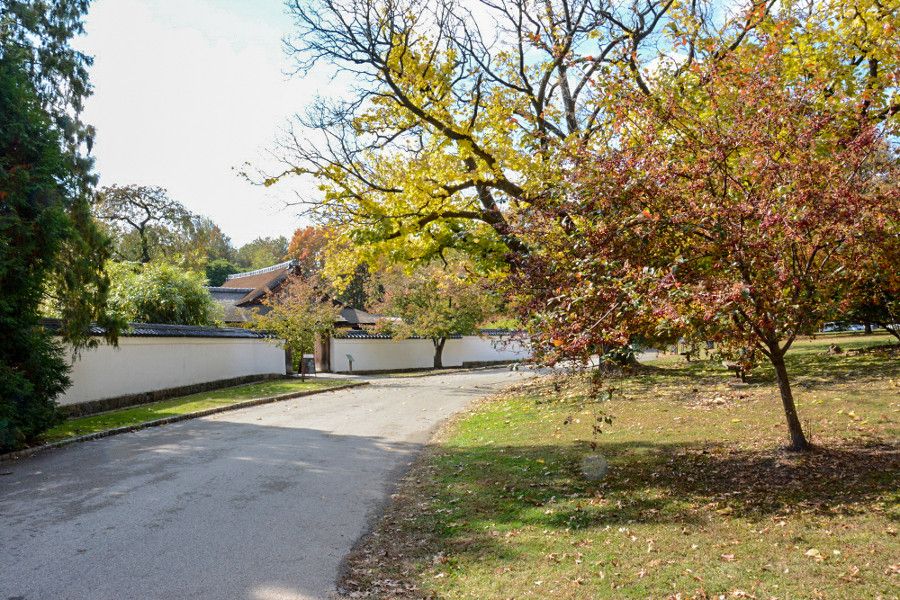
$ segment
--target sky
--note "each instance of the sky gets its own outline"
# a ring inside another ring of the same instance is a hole
[[[332,86],[327,76],[301,78],[285,75],[291,64],[282,49],[282,37],[292,31],[292,20],[284,11],[283,0],[94,0],[86,20],[86,33],[75,45],[95,58],[91,72],[94,94],[86,104],[84,120],[98,129],[93,152],[101,185],[120,184],[159,185],[193,212],[211,217],[238,246],[260,236],[289,235],[304,222],[297,216],[297,209],[283,207],[293,196],[292,185],[309,186],[309,182],[263,188],[249,183],[238,175],[246,162],[256,165],[273,165],[267,153],[293,113],[301,112],[315,94]]]

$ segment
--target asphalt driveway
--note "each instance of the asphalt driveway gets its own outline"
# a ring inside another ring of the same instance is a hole
[[[328,598],[332,592],[339,565],[388,496],[396,478],[429,436],[435,425],[472,401],[524,376],[504,369],[425,377],[376,380],[369,386],[255,407],[75,445],[0,466],[0,600],[127,599],[289,599]]]

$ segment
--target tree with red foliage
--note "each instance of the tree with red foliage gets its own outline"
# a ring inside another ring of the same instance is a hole
[[[797,74],[784,63],[785,44],[761,33],[755,43],[727,57],[693,66],[694,82],[682,83],[661,96],[621,92],[617,136],[609,149],[583,152],[576,167],[575,192],[535,204],[521,228],[524,236],[541,242],[515,275],[517,287],[530,290],[521,306],[534,320],[546,359],[585,358],[605,344],[625,342],[635,335],[662,337],[688,332],[730,348],[764,356],[774,366],[793,450],[810,448],[798,416],[784,358],[797,336],[815,331],[825,318],[846,303],[864,273],[859,265],[879,248],[896,248],[900,207],[896,159],[884,161],[887,136],[851,107],[843,113],[839,103],[829,101],[828,82]]]
[[[323,228],[314,226],[306,226],[295,231],[290,241],[288,249],[288,258],[297,260],[300,272],[304,277],[309,277],[320,272],[324,265],[325,259],[325,250],[327,243],[327,237]]]

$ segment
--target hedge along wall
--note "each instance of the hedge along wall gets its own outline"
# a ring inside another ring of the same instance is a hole
[[[410,339],[396,340],[375,336],[368,338],[331,338],[331,369],[335,372],[346,372],[350,370],[348,354],[353,357],[353,371],[381,371],[431,368],[433,364],[434,346],[430,339]],[[508,336],[461,336],[447,340],[443,351],[442,362],[444,367],[458,367],[471,364],[525,360],[530,357],[527,340],[513,339]]]
[[[285,375],[285,351],[273,340],[239,331],[231,338],[226,330],[214,330],[216,337],[209,337],[203,330],[214,328],[192,328],[198,335],[188,335],[180,333],[176,336],[156,335],[120,336],[118,347],[106,345],[82,351],[79,357],[74,358],[70,375],[73,384],[56,400],[62,407],[95,401],[146,394],[145,400],[154,400],[172,394],[152,394],[158,392],[182,388],[188,393],[213,382],[227,383]]]

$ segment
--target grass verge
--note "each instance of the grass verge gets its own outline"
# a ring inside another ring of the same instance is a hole
[[[205,392],[67,420],[44,433],[41,438],[41,443],[51,443],[66,439],[118,428],[132,426],[169,417],[183,415],[236,404],[249,400],[293,393],[329,389],[346,385],[347,380],[317,378],[304,381],[293,379],[274,380]]]
[[[818,449],[806,455],[783,452],[787,436],[777,390],[771,372],[761,368],[747,386],[736,386],[718,363],[667,359],[610,382],[618,391],[602,408],[615,417],[599,437],[592,434],[599,408],[586,399],[584,382],[576,378],[535,381],[482,404],[452,423],[406,476],[386,514],[349,558],[340,587],[350,597],[407,598],[780,598],[898,598],[900,547],[897,536],[900,513],[898,426],[900,411],[900,366],[895,354],[865,350],[891,341],[885,336],[855,337],[837,341],[850,354],[828,355],[825,350],[838,338],[801,342],[788,357],[800,414]],[[587,481],[579,472],[582,458],[600,452],[611,464],[605,480]]]

